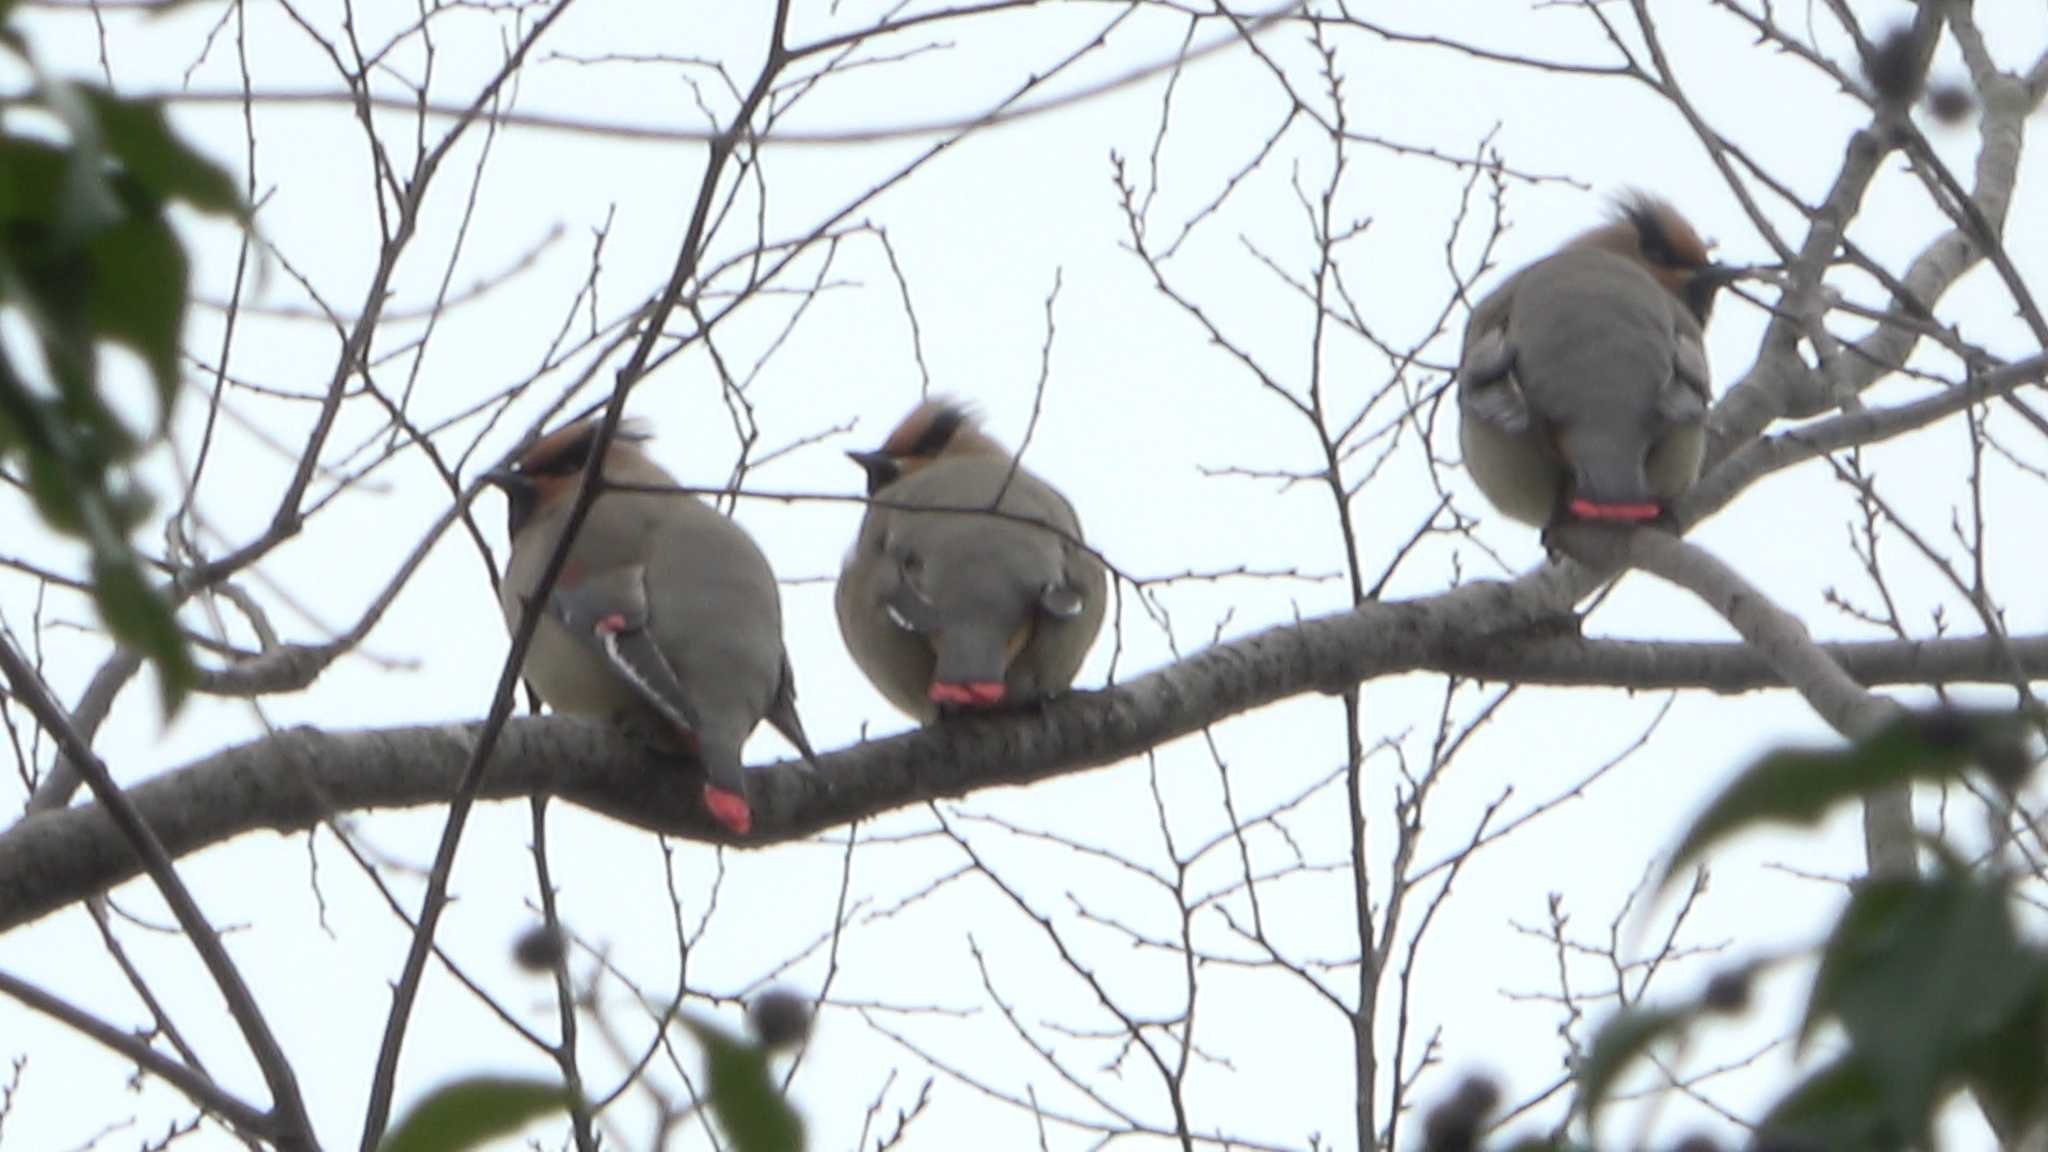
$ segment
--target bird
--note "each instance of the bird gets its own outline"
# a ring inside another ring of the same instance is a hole
[[[750,834],[754,816],[740,749],[760,720],[767,719],[809,763],[816,759],[795,709],[794,679],[784,646],[778,586],[769,562],[745,529],[688,493],[606,489],[591,503],[537,624],[521,672],[534,691],[557,712],[657,722],[675,728],[706,772],[702,798],[709,814],[735,836]],[[516,629],[568,520],[600,427],[594,418],[567,425],[538,439],[512,463],[482,476],[506,494],[511,550],[499,593],[507,628]],[[605,450],[601,475],[606,484],[674,488],[677,482],[642,447],[649,434],[636,422],[623,422]]]
[[[1614,218],[1517,272],[1471,310],[1457,375],[1461,446],[1466,467],[1487,500],[1505,516],[1546,529],[1567,520],[1636,524],[1666,520],[1672,502],[1697,480],[1704,453],[1711,385],[1703,335],[1717,290],[1732,277],[1729,268],[1711,262],[1698,233],[1667,201],[1639,192],[1618,200]]]
[[[847,453],[864,470],[870,504],[835,588],[835,605],[842,635],[859,668],[893,706],[927,724],[944,713],[1033,703],[1068,689],[1099,632],[1107,599],[1106,567],[1085,544],[1073,505],[981,430],[973,413],[953,400],[938,398],[919,404],[876,450]]]

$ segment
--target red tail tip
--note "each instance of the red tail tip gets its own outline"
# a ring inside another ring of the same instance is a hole
[[[1657,519],[1662,513],[1661,505],[1653,502],[1617,504],[1602,504],[1580,499],[1570,501],[1569,511],[1574,518],[1594,521],[1643,522]]]
[[[747,801],[739,794],[707,783],[703,790],[704,803],[709,814],[720,824],[733,834],[743,836],[751,832],[751,813]]]
[[[998,680],[960,683],[936,682],[931,684],[928,693],[930,699],[941,704],[949,704],[967,707],[985,707],[1001,703],[1007,694],[1006,684]]]

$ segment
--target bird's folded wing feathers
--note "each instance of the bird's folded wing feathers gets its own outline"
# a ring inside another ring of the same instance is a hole
[[[1677,340],[1673,379],[1662,391],[1659,398],[1660,413],[1673,424],[1698,423],[1705,419],[1711,395],[1709,371],[1703,343],[1685,334]]]
[[[666,719],[695,733],[702,726],[670,662],[662,653],[649,628],[650,610],[646,593],[644,565],[631,565],[592,575],[571,588],[556,587],[549,597],[549,612]]]
[[[1509,433],[1518,433],[1529,427],[1530,415],[1526,399],[1514,373],[1515,351],[1501,328],[1481,333],[1466,351],[1458,370],[1460,403],[1464,411]]]
[[[893,623],[904,630],[921,634],[929,634],[941,631],[941,623],[936,606],[915,584],[908,573],[902,571],[899,563],[894,579],[887,581],[879,597],[881,605]]]
[[[1078,585],[1063,580],[1047,583],[1041,588],[1038,597],[1040,610],[1057,619],[1072,619],[1080,616],[1085,607],[1084,594]]]
[[[814,767],[816,763],[816,755],[809,741],[796,711],[793,669],[786,653],[781,664],[780,678],[766,719],[799,751],[804,763]]]

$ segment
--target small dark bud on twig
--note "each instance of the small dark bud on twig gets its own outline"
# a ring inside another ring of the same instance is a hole
[[[748,1007],[748,1025],[763,1046],[772,1049],[794,1046],[807,1038],[811,1023],[811,1007],[808,1000],[790,991],[772,989],[758,995]]]
[[[1733,971],[1718,973],[1710,980],[1703,997],[1703,1004],[1708,1010],[1719,1013],[1732,1014],[1743,1012],[1749,1007],[1751,994],[1751,974],[1746,968]]]
[[[1881,101],[1903,106],[1912,104],[1919,96],[1923,78],[1916,59],[1917,54],[1910,24],[1902,24],[1873,44],[1870,52],[1863,62],[1865,77]]]
[[[1425,1152],[1473,1152],[1478,1146],[1478,1139],[1489,1117],[1500,1101],[1502,1091],[1495,1082],[1483,1076],[1471,1076],[1462,1081],[1452,1096],[1430,1112],[1425,1119]]]
[[[515,943],[513,951],[514,960],[521,968],[538,973],[551,972],[565,954],[565,944],[560,933],[544,925],[532,927],[521,935]]]
[[[1952,82],[1943,82],[1930,87],[1927,96],[1927,107],[1930,115],[1939,123],[1950,126],[1958,125],[1974,111],[1976,104],[1974,93],[1965,85]]]

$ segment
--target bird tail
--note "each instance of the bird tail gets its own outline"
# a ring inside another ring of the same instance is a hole
[[[1656,519],[1663,513],[1662,503],[1650,492],[1645,469],[1644,451],[1627,443],[1608,430],[1590,429],[1599,437],[1585,436],[1564,445],[1566,457],[1573,462],[1574,484],[1567,511],[1576,519],[1624,522],[1642,522]]]
[[[937,652],[929,697],[938,704],[972,708],[1001,704],[1007,694],[1006,679],[1009,650],[1007,639],[999,630],[954,625],[935,636]]]
[[[724,735],[700,730],[696,734],[698,758],[704,770],[703,798],[708,813],[734,835],[744,836],[751,832],[752,819],[747,774],[741,759],[740,741]]]

